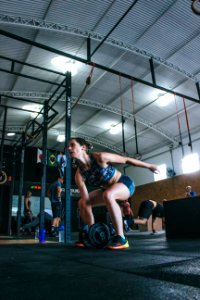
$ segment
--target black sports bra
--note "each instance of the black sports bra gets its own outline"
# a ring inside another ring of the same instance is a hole
[[[92,155],[90,155],[91,163],[91,167],[89,170],[85,170],[79,166],[80,172],[86,182],[86,184],[93,186],[100,186],[104,185],[115,175],[116,169],[110,163],[107,167],[103,168],[100,166],[98,164],[94,158],[94,156]]]

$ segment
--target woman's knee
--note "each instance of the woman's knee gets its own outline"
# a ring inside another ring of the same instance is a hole
[[[112,204],[116,199],[113,197],[112,192],[108,190],[109,191],[105,190],[107,191],[104,191],[103,195],[103,199],[106,205]]]
[[[90,209],[90,207],[89,203],[85,201],[85,200],[81,198],[78,203],[78,207],[80,210],[85,209],[83,210],[87,209]]]
[[[83,199],[81,198],[78,202],[78,208],[81,210],[84,206]]]

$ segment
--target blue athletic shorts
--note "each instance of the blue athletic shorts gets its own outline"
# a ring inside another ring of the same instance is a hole
[[[119,178],[118,182],[120,182],[124,184],[128,188],[130,192],[130,196],[132,196],[135,190],[135,186],[133,180],[129,177],[125,175],[123,175]]]

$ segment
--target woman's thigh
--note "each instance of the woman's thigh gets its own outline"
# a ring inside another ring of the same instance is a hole
[[[116,183],[102,190],[96,190],[89,193],[90,197],[90,204],[93,206],[99,206],[106,205],[105,200],[106,197],[115,200],[122,200],[120,201],[126,200],[130,197],[130,193],[128,188],[122,183]]]
[[[100,190],[95,190],[89,193],[90,201],[90,205],[91,203],[92,207],[101,206],[105,205],[105,203],[103,197],[103,190],[98,189]]]
[[[128,188],[122,183],[118,183],[120,182],[116,183],[111,186],[107,187],[107,188],[105,192],[106,193],[108,198],[117,200],[122,201],[127,200],[130,196],[130,192]]]

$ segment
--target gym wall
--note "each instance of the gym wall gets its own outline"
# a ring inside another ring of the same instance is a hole
[[[151,199],[161,203],[163,199],[172,200],[177,199],[181,199],[185,197],[185,188],[188,184],[192,186],[194,191],[196,191],[197,195],[200,195],[200,184],[199,186],[200,178],[200,171],[194,173],[175,176],[171,178],[138,186],[136,189],[134,194],[131,199],[132,206],[134,214],[137,215],[140,204],[143,200]]]
[[[42,163],[37,163],[37,148],[33,147],[26,147],[25,149],[24,166],[24,182],[40,182],[43,172],[43,167]],[[13,148],[9,146],[5,146],[4,157],[3,156],[4,165],[3,163],[4,166],[3,170],[5,171],[7,175],[13,177],[13,161],[12,163],[13,155]],[[46,179],[46,183],[50,183],[54,182],[59,174],[58,168],[56,167],[47,166]],[[21,148],[19,147],[16,152],[15,173],[15,180],[19,182],[20,168],[21,152]],[[76,169],[72,168],[72,174],[71,178],[72,186],[74,183],[74,174],[75,170]]]

